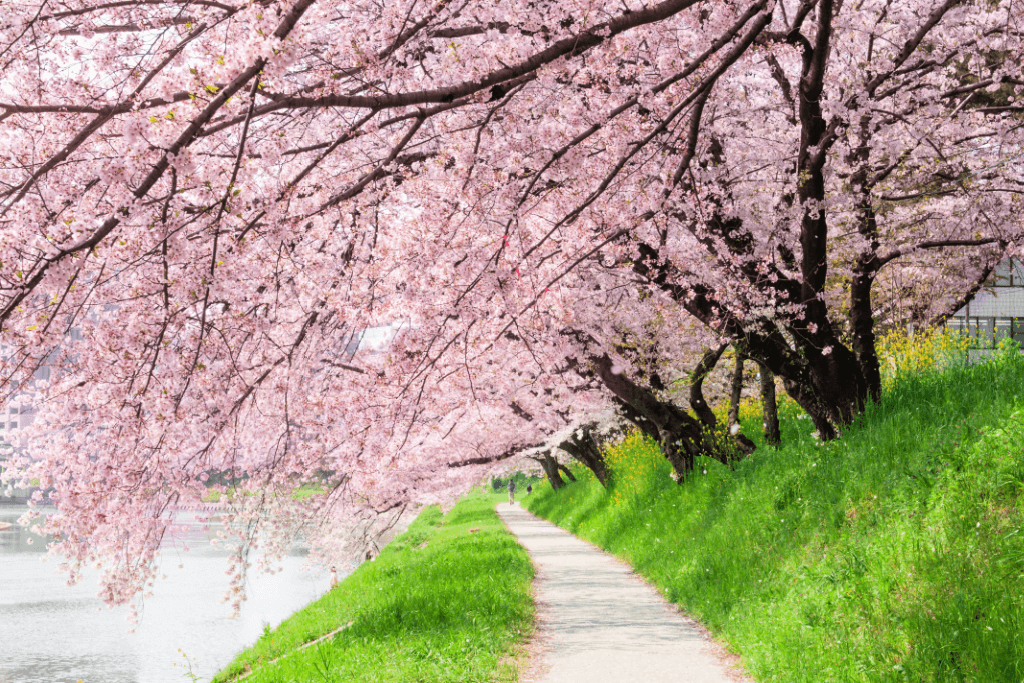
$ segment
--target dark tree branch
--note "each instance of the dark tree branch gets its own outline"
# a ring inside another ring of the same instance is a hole
[[[576,56],[633,28],[664,20],[696,4],[698,0],[667,0],[646,9],[625,13],[611,20],[592,27],[578,34],[562,39],[517,64],[491,72],[477,79],[435,89],[396,94],[385,94],[373,96],[351,96],[336,94],[315,98],[294,98],[280,103],[289,108],[336,107],[383,109],[414,106],[431,103],[444,103],[469,96],[534,72],[539,68],[558,59]]]
[[[714,368],[725,349],[729,346],[729,342],[724,342],[717,347],[707,352],[698,364],[691,375],[690,395],[689,400],[691,408],[704,425],[711,430],[717,426],[717,418],[706,402],[703,393],[703,383]]]

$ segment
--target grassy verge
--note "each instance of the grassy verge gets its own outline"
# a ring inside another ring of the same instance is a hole
[[[290,617],[275,629],[269,631],[213,679],[215,683],[230,681],[253,669],[256,673],[244,679],[248,683],[283,683],[311,681],[435,682],[517,680],[515,669],[502,661],[531,629],[533,608],[530,586],[534,570],[524,550],[504,528],[493,510],[492,496],[476,492],[462,500],[445,516],[436,506],[425,509],[404,534],[387,545],[376,560],[362,565],[336,588]],[[351,622],[348,627],[310,647],[300,647]]]
[[[609,451],[614,480],[607,491],[583,471],[578,481],[555,494],[545,482],[524,502],[531,511],[622,557],[740,654],[748,671],[759,681],[872,681],[1019,683],[1024,679],[1024,417],[1024,362],[1008,353],[995,363],[904,376],[840,439],[822,446],[811,435],[813,427],[790,408],[783,417],[783,448],[763,448],[731,469],[706,460],[682,486],[674,484],[657,446],[634,435]],[[752,415],[744,433],[760,432],[759,416]]]

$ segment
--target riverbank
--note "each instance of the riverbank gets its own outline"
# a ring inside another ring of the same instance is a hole
[[[473,491],[444,516],[436,506],[424,509],[406,532],[387,545],[373,562],[365,562],[333,590],[269,630],[213,679],[213,683],[244,680],[248,683],[266,683],[292,680],[397,682],[414,680],[424,682],[483,682],[517,680],[517,675],[508,658],[532,630],[533,606],[530,589],[534,569],[523,549],[501,523],[494,510],[495,496]]]
[[[758,681],[818,682],[975,681],[979,683],[1019,683],[1024,677],[1024,458],[1024,362],[1009,353],[1000,361],[902,377],[842,438],[824,445],[812,437],[813,427],[792,408],[783,412],[783,447],[764,447],[732,469],[705,459],[686,483],[676,486],[656,445],[635,435],[607,452],[614,478],[606,491],[587,470],[577,470],[577,481],[554,493],[545,482],[524,502],[529,510],[623,559],[741,656],[744,668]],[[743,431],[751,436],[760,432],[759,415],[752,410]]]

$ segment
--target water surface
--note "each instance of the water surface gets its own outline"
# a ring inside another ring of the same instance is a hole
[[[97,572],[86,574],[76,586],[69,588],[54,559],[43,562],[46,542],[19,526],[0,532],[0,683],[171,683],[187,683],[190,672],[205,681],[261,635],[265,623],[274,626],[296,610],[324,593],[329,587],[328,573],[304,570],[304,550],[296,548],[280,564],[285,570],[274,575],[252,573],[240,615],[232,620],[230,607],[220,601],[228,584],[226,552],[211,547],[199,525],[191,524],[187,532],[179,528],[163,544],[161,568],[167,579],[157,581],[153,597],[145,599],[140,623],[132,634],[126,618],[127,608],[107,609],[97,597]],[[14,522],[27,508],[19,506],[0,506],[0,522]],[[188,552],[178,550],[186,540],[190,548]]]

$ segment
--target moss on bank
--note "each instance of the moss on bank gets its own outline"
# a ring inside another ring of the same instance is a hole
[[[249,671],[246,683],[285,683],[311,681],[435,682],[515,680],[515,671],[502,661],[531,629],[533,609],[530,585],[534,571],[526,552],[504,528],[494,512],[492,496],[472,492],[444,516],[437,507],[426,508],[404,533],[386,546],[375,561],[363,564],[337,587],[269,631],[213,679],[215,683],[233,681]],[[301,647],[347,624],[351,625],[312,646]]]

